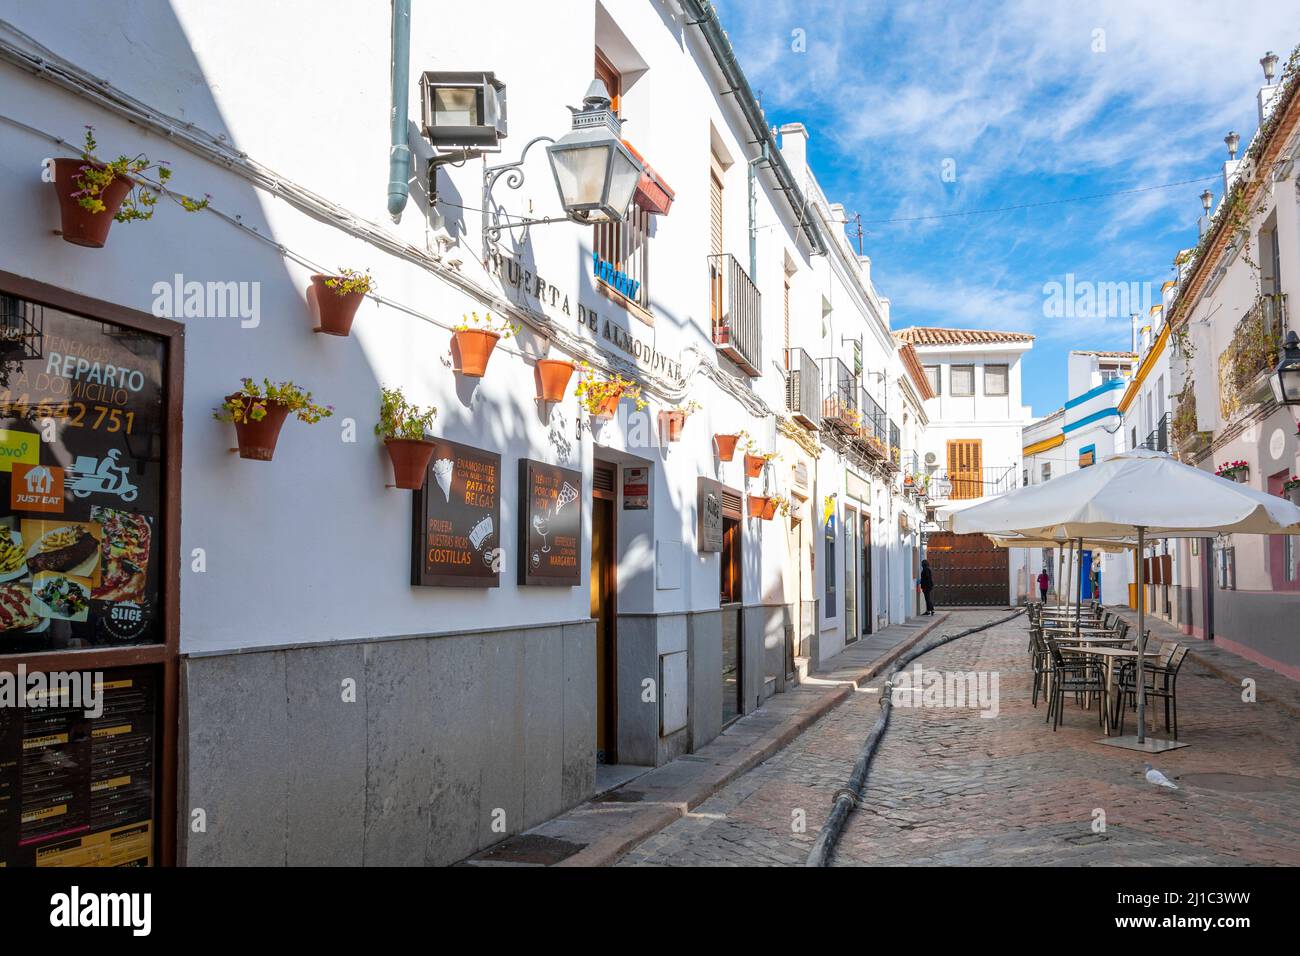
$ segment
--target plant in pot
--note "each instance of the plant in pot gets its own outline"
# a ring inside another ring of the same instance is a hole
[[[337,274],[314,274],[311,278],[314,298],[319,316],[320,324],[314,331],[337,336],[347,336],[363,297],[375,289],[376,285],[368,269],[364,273],[341,266]]]
[[[1248,463],[1243,460],[1235,460],[1220,465],[1216,472],[1217,476],[1240,483],[1244,483],[1248,480],[1249,468]]]
[[[571,361],[547,358],[538,360],[536,364],[536,374],[539,400],[545,402],[557,402],[562,401],[567,390],[568,384],[575,369],[575,364]]]
[[[592,418],[608,418],[615,415],[619,404],[623,398],[634,398],[638,410],[644,409],[648,403],[641,397],[641,386],[617,373],[611,378],[601,378],[587,362],[583,361],[579,366],[581,370],[581,376],[575,391],[580,403]]]
[[[434,443],[425,437],[437,414],[437,407],[421,408],[408,402],[401,388],[381,388],[380,418],[374,429],[376,435],[382,439],[392,462],[396,488],[417,490],[423,487],[429,462],[435,449]]]
[[[756,478],[760,476],[767,463],[780,457],[778,452],[763,453],[761,448],[755,440],[748,438],[744,446],[744,455],[745,475],[749,478]]]
[[[221,406],[213,412],[216,420],[235,424],[240,458],[263,461],[272,460],[281,428],[290,413],[302,421],[312,425],[333,414],[333,406],[322,406],[314,403],[312,394],[291,381],[274,383],[265,378],[260,386],[251,378],[244,378],[240,390],[227,396]]]
[[[1300,505],[1300,475],[1293,475],[1283,483],[1283,490],[1292,503]]]
[[[154,162],[142,153],[134,157],[120,156],[114,160],[103,160],[94,155],[98,146],[92,126],[87,126],[80,158],[58,158],[54,160],[54,185],[60,206],[61,230],[64,240],[77,245],[98,248],[104,246],[112,222],[144,221],[152,218],[159,195],[167,192],[187,211],[195,212],[208,206],[209,198],[198,200],[164,190],[173,173],[165,162]],[[156,180],[156,184],[146,181],[150,175]]]
[[[459,359],[461,374],[470,377],[482,377],[485,373],[489,358],[499,340],[510,338],[521,331],[521,326],[513,324],[507,320],[494,321],[490,312],[481,319],[476,311],[453,327],[453,344]]]
[[[686,419],[691,415],[702,408],[699,402],[692,400],[684,404],[678,405],[659,413],[660,434],[666,436],[669,442],[676,442],[680,440]]]

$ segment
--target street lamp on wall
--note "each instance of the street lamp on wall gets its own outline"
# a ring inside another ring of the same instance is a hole
[[[582,109],[569,108],[573,114],[571,131],[558,140],[543,135],[528,142],[516,162],[485,167],[483,173],[482,211],[485,255],[505,230],[564,221],[592,224],[624,221],[644,166],[620,140],[621,123],[610,107],[611,102],[604,84],[597,78],[588,88]],[[539,142],[548,142],[547,152],[565,218],[520,219],[516,222],[501,222],[511,217],[494,204],[492,192],[498,180],[504,176],[507,187],[518,190],[526,179],[522,168],[530,149]]]
[[[1270,379],[1270,383],[1275,400],[1280,404],[1300,407],[1300,339],[1295,331],[1290,331],[1287,336],[1281,358]]]
[[[608,92],[601,79],[593,79],[584,98],[582,110],[573,110],[572,130],[547,149],[561,202],[570,220],[587,223],[623,221],[644,167],[621,141],[621,122],[612,109]]]

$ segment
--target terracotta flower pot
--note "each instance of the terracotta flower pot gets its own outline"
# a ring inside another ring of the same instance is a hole
[[[260,421],[235,422],[234,426],[236,431],[240,457],[249,460],[268,461],[272,460],[281,429],[289,413],[289,409],[283,402],[269,401],[265,402],[266,414]],[[236,393],[227,397],[227,401],[243,397]]]
[[[548,359],[539,359],[536,364],[536,374],[540,400],[547,402],[558,402],[563,400],[575,366],[571,361]]]
[[[610,418],[616,416],[622,395],[621,393],[614,393],[603,399],[597,408],[595,418]]]
[[[396,487],[402,489],[417,490],[423,487],[426,478],[428,465],[436,448],[432,441],[421,440],[386,438],[384,442],[392,463]]]
[[[776,515],[778,508],[778,502],[773,498],[768,498],[765,505],[762,516],[762,520],[772,520]]]
[[[84,165],[105,168],[100,164],[92,164],[78,158],[55,158],[55,187],[60,207],[62,235],[65,241],[82,246],[96,248],[104,246],[115,215],[135,183],[125,176],[117,176],[102,192],[99,197],[106,208],[101,212],[93,212],[82,207],[74,194],[78,189],[76,182]]]
[[[714,435],[714,440],[718,450],[719,459],[722,461],[729,461],[733,460],[736,446],[740,436],[738,435],[719,435]]]
[[[685,411],[660,411],[659,419],[661,434],[666,435],[668,442],[676,442],[680,440],[686,417]]]
[[[484,330],[469,329],[454,332],[454,341],[459,357],[461,374],[470,377],[482,377],[485,373],[489,358],[500,337],[498,333]]]
[[[320,321],[319,332],[339,336],[348,336],[357,311],[364,297],[363,292],[351,292],[340,294],[325,284],[328,279],[341,279],[342,277],[315,273],[311,278]]]
[[[770,504],[774,509],[770,497],[750,495],[748,498],[748,513],[750,517],[758,517],[766,520],[766,514]]]
[[[760,456],[756,456],[746,453],[744,457],[745,476],[751,478],[756,478],[761,476],[766,460]]]

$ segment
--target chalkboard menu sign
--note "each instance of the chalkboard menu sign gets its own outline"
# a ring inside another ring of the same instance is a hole
[[[147,866],[153,864],[155,768],[157,750],[158,680],[154,668],[133,668],[98,672],[72,672],[60,686],[44,680],[46,675],[0,675],[0,699],[20,693],[21,706],[0,706],[0,866]]]
[[[158,604],[163,483],[165,343],[157,337],[42,306],[0,293],[0,654],[164,642]]]
[[[580,550],[582,534],[582,473],[523,458],[520,462],[520,536],[519,584],[529,585],[578,586],[581,582]]]
[[[500,542],[500,499],[501,455],[442,439],[434,439],[435,448],[423,488],[414,493],[412,584],[416,586],[497,587],[502,560]]]

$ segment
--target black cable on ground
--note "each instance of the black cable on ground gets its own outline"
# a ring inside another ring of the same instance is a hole
[[[845,786],[836,791],[832,809],[815,842],[805,864],[809,867],[827,867],[840,836],[852,810],[862,802],[871,763],[887,728],[892,708],[892,683],[896,674],[917,658],[944,644],[1013,620],[1024,612],[1024,607],[1009,615],[953,634],[948,634],[929,639],[905,653],[891,667],[881,692],[881,713],[870,731],[854,765],[852,773]]]

